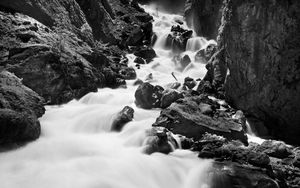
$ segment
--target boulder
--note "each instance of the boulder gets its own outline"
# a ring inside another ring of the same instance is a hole
[[[211,175],[212,176],[211,183],[212,183],[211,187],[214,188],[220,188],[218,187],[227,188],[237,187],[254,188],[278,188],[280,187],[276,181],[264,170],[254,167],[237,164],[234,164],[226,162],[214,162],[213,167],[213,169]]]
[[[151,60],[152,62],[152,59],[156,57],[156,54],[154,50],[150,47],[144,47],[146,48],[142,48],[135,52],[134,55],[136,55],[138,57],[145,59],[147,63],[148,61],[148,64]]]
[[[161,102],[160,107],[162,108],[166,108],[172,104],[172,103],[181,98],[183,98],[183,95],[180,93],[178,91],[169,89],[170,90],[165,90],[162,95],[161,100]]]
[[[155,152],[159,152],[162,153],[167,154],[171,152],[176,148],[178,148],[178,145],[175,139],[173,138],[172,133],[170,133],[167,129],[160,127],[154,127],[146,131],[146,138],[143,144],[144,146],[144,150],[143,148],[144,153],[149,154],[151,154]]]
[[[0,145],[5,146],[11,144],[20,144],[37,139],[39,136],[41,131],[40,124],[38,118],[44,114],[45,110],[43,106],[44,102],[43,98],[33,91],[21,83],[21,79],[18,78],[14,75],[6,71],[1,71],[0,74]]]
[[[195,79],[188,77],[187,76],[184,80],[184,85],[189,89],[193,89],[196,85],[196,81],[193,80]]]
[[[132,121],[132,120],[134,116],[134,109],[128,106],[126,106],[117,114],[116,115],[112,123],[111,130],[116,131],[121,131],[121,130],[124,126],[127,123],[131,121]]]
[[[138,87],[135,93],[135,102],[137,106],[146,109],[156,108],[160,107],[162,94],[164,90],[161,86],[154,86],[147,82],[144,82]]]
[[[261,145],[256,148],[257,151],[265,153],[271,157],[279,158],[282,159],[287,157],[292,154],[291,148],[288,147],[285,143],[278,141],[270,140],[266,140],[268,141],[264,141]]]
[[[143,58],[139,57],[136,57],[134,61],[134,63],[141,64],[146,64],[146,62]]]
[[[208,133],[220,135],[230,140],[239,140],[247,145],[247,136],[243,130],[242,125],[224,117],[211,117],[203,114],[199,105],[203,101],[205,101],[205,97],[201,96],[196,97],[187,97],[183,99],[178,100],[166,109],[162,110],[160,115],[157,119],[153,126],[165,127],[172,132],[176,134],[180,134],[192,139],[199,140],[206,132]]]

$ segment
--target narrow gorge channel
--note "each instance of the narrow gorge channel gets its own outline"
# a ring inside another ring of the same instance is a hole
[[[20,188],[18,187],[29,188],[42,187],[46,188],[63,187],[78,187],[132,188],[208,188],[210,184],[210,173],[212,161],[207,159],[199,159],[196,153],[178,148],[168,155],[157,153],[148,155],[143,152],[147,144],[146,130],[151,129],[151,126],[159,115],[160,109],[146,110],[136,107],[134,94],[138,86],[134,86],[134,81],[128,83],[127,88],[114,89],[104,88],[95,93],[90,93],[78,100],[74,100],[66,104],[57,106],[46,106],[46,112],[40,120],[42,131],[39,139],[15,151],[1,153],[0,158],[1,169],[0,174],[1,187]],[[154,32],[159,36],[154,48],[158,56],[151,63],[142,65],[139,69],[135,68],[138,78],[145,81],[152,74],[151,83],[164,86],[175,81],[172,75],[173,72],[179,82],[183,82],[185,77],[201,78],[206,74],[205,64],[193,61],[185,68],[180,63],[175,64],[173,60],[174,56],[171,49],[165,49],[166,38],[172,27],[180,22],[186,27],[182,16],[159,12],[154,8],[145,6],[146,11],[154,17]],[[134,108],[134,120],[130,122],[119,132],[112,132],[112,121],[119,111],[126,106]],[[187,51],[181,55],[188,54],[194,59],[195,52],[215,41],[207,41],[203,38],[197,37],[188,42]],[[128,54],[129,66],[135,67],[134,54]]]
[[[294,0],[126,0],[0,0],[0,188],[300,188],[300,34],[300,0]]]

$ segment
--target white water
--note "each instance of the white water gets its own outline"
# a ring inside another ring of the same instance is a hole
[[[136,87],[129,81],[127,89],[101,89],[96,93],[88,94],[78,101],[72,101],[67,104],[59,106],[47,106],[45,115],[40,119],[42,130],[41,138],[19,149],[10,152],[0,153],[0,176],[1,188],[105,188],[209,188],[209,171],[212,161],[199,159],[195,153],[182,150],[176,150],[168,155],[157,153],[150,155],[143,154],[144,142],[146,138],[145,130],[151,127],[160,111],[156,110],[145,110],[137,108],[134,103],[134,94]],[[137,72],[138,78],[144,79],[149,73],[153,74],[153,84],[163,85],[175,81],[171,75],[173,71],[181,83],[186,76],[196,78],[203,77],[206,71],[203,64],[193,62],[182,72],[178,71],[178,66],[172,60],[172,52],[160,48],[159,40],[155,47],[158,56],[151,64],[143,65]],[[110,132],[111,123],[113,118],[126,104],[135,109],[134,120],[126,125],[120,133]],[[145,7],[148,12],[155,14],[154,30],[160,36],[166,35],[177,18],[183,20],[179,15],[157,14],[150,7]],[[134,67],[134,56],[129,54],[129,65]],[[160,42],[164,43],[163,38]]]

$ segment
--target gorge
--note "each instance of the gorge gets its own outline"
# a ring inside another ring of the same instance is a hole
[[[178,0],[174,1],[122,0],[54,0],[50,2],[38,0],[1,0],[0,5],[0,148],[0,180],[3,188],[65,187],[144,188],[221,188],[239,187],[256,188],[300,187],[299,108],[300,97],[299,92],[299,17],[300,3],[296,0],[287,1],[275,0],[260,1],[256,0],[239,1],[231,0]]]

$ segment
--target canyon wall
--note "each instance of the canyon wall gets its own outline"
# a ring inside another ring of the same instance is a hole
[[[264,0],[266,1],[254,0],[237,1],[235,0],[224,0],[221,7],[218,1],[201,0],[193,2],[192,6],[204,5],[199,9],[199,13],[193,15],[193,19],[202,27],[212,28],[207,33],[203,32],[197,32],[209,38],[214,37],[216,32],[218,32],[218,46],[219,50],[225,50],[224,62],[228,68],[228,74],[225,83],[226,100],[235,107],[241,109],[246,112],[251,121],[254,117],[253,125],[259,136],[269,136],[289,142],[289,143],[300,144],[300,75],[300,37],[299,33],[300,15],[300,2],[296,0]],[[222,11],[221,21],[220,19],[219,11]],[[216,27],[217,22],[220,21],[220,26]],[[205,15],[202,17],[197,17],[197,15]],[[213,18],[218,18],[216,22]],[[207,12],[207,10],[216,10],[212,11]]]

